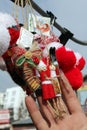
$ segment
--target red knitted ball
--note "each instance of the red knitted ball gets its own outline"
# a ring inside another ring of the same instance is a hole
[[[56,58],[59,64],[59,67],[65,72],[69,70],[74,66],[76,62],[76,58],[73,51],[69,50],[66,50],[64,46],[61,47],[57,49],[56,50]]]
[[[82,56],[79,60],[78,64],[76,64],[76,68],[77,66],[79,70],[82,70],[84,67],[86,62],[84,58]]]
[[[66,71],[65,75],[69,81],[73,89],[76,90],[81,87],[81,86],[83,82],[83,78],[82,74],[78,68],[75,67],[73,68],[67,72]]]

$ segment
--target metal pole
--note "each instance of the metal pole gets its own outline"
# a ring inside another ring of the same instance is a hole
[[[48,14],[43,10],[32,0],[31,1],[32,7],[41,15],[45,17],[48,17]],[[87,41],[82,41],[78,39],[73,36],[71,39],[70,37],[70,39],[78,44],[87,46]],[[54,27],[58,29],[61,33],[65,33],[66,30],[62,27],[60,26],[62,25],[60,25],[55,21],[53,25],[54,25]],[[14,3],[14,0],[10,0],[13,1]],[[24,0],[24,1],[25,1],[26,0]]]

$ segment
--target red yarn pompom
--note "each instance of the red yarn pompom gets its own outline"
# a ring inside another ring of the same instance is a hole
[[[83,82],[83,78],[82,74],[78,68],[72,68],[72,69],[65,73],[65,75],[69,81],[73,89],[76,90],[81,87],[81,86]]]
[[[61,47],[57,49],[56,52],[56,58],[59,64],[59,67],[65,72],[69,70],[74,66],[76,62],[76,58],[74,52],[70,50],[67,50],[63,47]]]
[[[79,70],[82,70],[84,67],[86,62],[84,58],[82,56],[79,60],[78,64],[76,64],[76,68],[77,66]]]

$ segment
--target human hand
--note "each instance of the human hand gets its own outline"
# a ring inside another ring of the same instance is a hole
[[[40,108],[38,108],[36,104],[32,98],[31,96],[27,96],[25,101],[26,103],[27,108],[29,112],[33,122],[34,122],[35,125],[38,130],[87,130],[87,119],[83,111],[82,110],[82,109],[78,100],[75,93],[72,89],[68,81],[62,72],[60,74],[61,76],[61,80],[60,80],[62,92],[64,96],[65,101],[67,105],[68,111],[69,109],[69,114],[68,114],[62,119],[54,118],[54,117],[50,111],[49,112],[49,108],[48,104],[44,103],[41,97],[39,95],[38,100],[38,101],[40,105]]]

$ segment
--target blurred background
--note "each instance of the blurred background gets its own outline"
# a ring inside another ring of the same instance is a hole
[[[87,14],[86,16],[87,9],[86,4],[87,6],[87,1],[85,0],[79,0],[75,1],[75,0],[70,1],[70,0],[65,1],[61,1],[55,0],[54,1],[46,0],[46,2],[43,1],[45,0],[34,0],[34,2],[40,6],[45,12],[48,11],[50,11],[57,17],[56,22],[61,25],[61,26],[66,28],[72,32],[76,38],[82,41],[87,41]],[[3,91],[7,88],[11,86],[14,86],[15,84],[11,79],[8,73],[4,71],[0,70],[0,91]],[[69,40],[66,45],[66,47],[68,47],[84,56],[86,61],[87,61],[87,46],[81,45],[76,43],[71,40]],[[14,12],[16,11],[14,7],[14,3],[9,0],[0,0],[0,11],[2,12],[6,12],[12,14],[12,15],[17,13]],[[22,10],[22,9],[20,6],[18,9],[19,15],[19,17],[18,15],[19,22],[23,23]],[[55,33],[55,34],[59,36],[61,32],[54,27],[53,30]],[[86,64],[84,69],[83,70],[83,75],[87,74],[87,64]],[[4,67],[3,68],[4,70]]]

